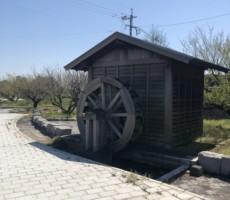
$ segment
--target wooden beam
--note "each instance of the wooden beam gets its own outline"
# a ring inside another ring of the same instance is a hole
[[[153,58],[149,58],[151,59],[137,59],[133,60],[117,61],[103,62],[99,62],[94,64],[93,67],[106,67],[111,66],[109,67],[116,66],[114,67],[119,66],[134,65],[147,64],[158,64],[167,63],[164,61],[157,61]]]

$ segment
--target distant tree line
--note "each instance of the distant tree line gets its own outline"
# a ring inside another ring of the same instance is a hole
[[[80,94],[83,90],[87,82],[87,75],[85,72],[67,71],[59,67],[53,68],[47,68],[42,72],[38,72],[34,70],[32,74],[28,75],[21,76],[17,76],[12,74],[7,74],[0,82],[0,96],[1,96],[11,101],[17,101],[21,98],[24,99],[33,101],[33,107],[36,108],[38,107],[39,103],[46,99],[48,99],[51,103],[53,105],[57,107],[65,114],[70,115],[75,109],[79,99]]]

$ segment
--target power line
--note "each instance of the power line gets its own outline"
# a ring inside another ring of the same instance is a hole
[[[47,13],[32,9],[28,8],[15,4],[13,4],[9,2],[4,1],[0,1],[0,3],[3,3],[14,7],[28,11],[33,13],[34,14],[36,13],[43,16],[47,16],[54,19],[59,20],[65,21],[67,22],[71,22],[75,24],[76,25],[84,26],[86,27],[90,27],[94,29],[109,31],[111,31],[103,28],[102,28],[91,25],[79,23],[73,20],[68,19],[59,17],[60,16],[51,15]]]
[[[4,35],[0,35],[0,39],[5,39],[10,38],[8,39],[17,38],[35,38],[50,37],[62,37],[74,35],[78,35],[95,34],[102,33],[115,32],[112,30],[108,31],[104,31],[92,32],[85,32],[73,33],[57,34],[45,34],[29,35],[14,35],[8,36]]]
[[[226,13],[218,15],[205,18],[203,18],[196,20],[182,22],[169,24],[161,25],[156,25],[156,27],[164,27],[175,26],[187,24],[198,22],[203,21],[205,21],[221,17],[225,16],[230,15],[230,13]],[[139,26],[142,27],[152,27],[150,26]]]
[[[85,10],[91,12],[92,12],[103,15],[111,17],[116,17],[120,18],[122,15],[122,13],[118,11],[113,10],[102,6],[99,6],[98,4],[86,2],[84,1],[85,2],[80,1],[82,2],[71,0],[59,0],[59,2],[70,6]]]
[[[102,6],[98,4],[97,4],[90,2],[84,1],[81,3],[87,3],[89,5],[93,5],[99,8],[103,9],[107,11],[109,10],[114,13],[117,13],[122,16],[122,15],[126,15],[125,14],[119,11],[112,9],[111,9],[107,7]]]
[[[104,0],[107,4],[109,2],[115,5],[124,9],[125,8],[129,9],[129,7],[122,5],[124,4],[117,3],[117,1],[115,2],[111,0]]]

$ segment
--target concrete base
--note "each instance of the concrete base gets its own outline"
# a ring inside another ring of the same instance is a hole
[[[207,151],[202,151],[204,152],[200,152],[198,156],[198,164],[202,166],[205,172],[213,174],[220,175],[220,170],[222,155]]]
[[[191,165],[190,161],[192,160],[188,159],[179,157],[171,156],[164,154],[157,153],[153,152],[139,150],[129,149],[131,150],[125,149],[117,155],[117,157],[133,161],[141,163],[147,164],[161,168],[172,170],[177,168],[183,165],[189,166]]]
[[[228,177],[230,177],[230,156],[223,156],[221,162],[221,175]]]

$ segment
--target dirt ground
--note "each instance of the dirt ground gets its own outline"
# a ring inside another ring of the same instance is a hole
[[[22,117],[17,123],[17,126],[20,131],[27,136],[32,139],[42,143],[45,144],[46,144],[52,141],[53,140],[49,137],[41,133],[39,130],[35,129],[33,125],[32,124],[31,120],[31,116],[26,116]]]
[[[31,116],[24,116],[17,122],[17,126],[21,132],[22,132],[27,136],[33,139],[42,143],[48,143],[52,141],[52,139],[46,135],[45,135],[42,133],[32,125],[31,118]],[[79,132],[76,121],[52,121],[52,123],[61,124],[69,126],[72,128],[72,134],[79,134]]]
[[[230,200],[230,179],[226,179],[226,178],[207,175],[206,175],[199,177],[191,177],[188,172],[180,177],[172,183],[171,184],[179,187],[183,189],[203,196],[209,199],[214,200]],[[43,134],[38,130],[34,128],[34,127],[31,123],[31,117],[27,116],[25,116],[18,121],[17,125],[20,131],[26,135],[27,136],[35,140],[43,143],[47,143],[51,141],[53,140],[47,136]],[[73,127],[74,131],[72,131],[74,135],[75,134],[79,132],[75,121],[63,122],[56,122],[55,120],[55,123],[60,123],[68,125]]]

